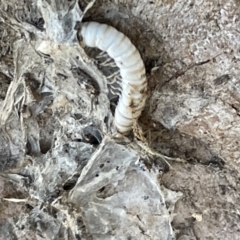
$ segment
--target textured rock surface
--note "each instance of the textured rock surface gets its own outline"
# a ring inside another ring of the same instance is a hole
[[[239,84],[240,14],[239,1],[211,1],[149,1],[145,0],[131,1],[67,1],[24,1],[18,2],[1,0],[0,5],[0,36],[0,103],[1,107],[0,156],[0,206],[0,239],[138,239],[239,239],[239,143],[240,126],[239,115]],[[86,21],[93,20],[110,24],[128,36],[141,53],[147,71],[149,84],[149,99],[139,123],[144,132],[149,148],[142,144],[133,136],[117,139],[113,137],[115,132],[113,121],[114,103],[109,95],[106,76],[114,70],[89,57],[99,57],[99,51],[84,49],[79,45],[76,32],[82,19]],[[170,167],[164,164],[161,153],[171,157]]]
[[[70,201],[80,208],[85,218],[86,225],[94,239],[125,239],[129,238],[138,239],[171,239],[174,235],[171,230],[169,213],[167,210],[163,192],[157,182],[157,174],[147,171],[139,165],[135,165],[138,159],[134,153],[129,151],[124,147],[118,145],[111,141],[105,140],[99,150],[95,153],[82,173],[75,187],[70,195]],[[167,190],[166,192],[172,196],[171,200],[175,201],[181,195]]]

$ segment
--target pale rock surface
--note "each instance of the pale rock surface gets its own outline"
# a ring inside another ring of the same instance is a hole
[[[8,240],[79,239],[157,239],[239,239],[239,154],[239,110],[240,90],[239,80],[240,36],[238,30],[240,26],[240,6],[238,1],[183,1],[179,0],[161,1],[136,0],[132,1],[117,0],[83,1],[63,1],[47,0],[8,1],[2,0],[0,4],[0,57],[0,104],[1,108],[0,157],[0,207],[0,239]],[[149,148],[131,135],[121,139],[115,138],[116,130],[113,123],[114,102],[109,97],[106,75],[112,71],[95,60],[99,53],[93,48],[93,53],[79,44],[77,34],[81,20],[103,22],[111,25],[128,36],[140,52],[146,67],[149,86],[149,98],[145,109],[139,121],[145,135]],[[169,161],[170,167],[163,162],[163,153]]]

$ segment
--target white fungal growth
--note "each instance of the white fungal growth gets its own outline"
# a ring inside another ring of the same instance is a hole
[[[140,115],[144,107],[147,96],[147,84],[144,64],[138,51],[128,38],[122,33],[118,31],[114,28],[108,25],[95,22],[82,23],[81,33],[82,39],[84,44],[89,47],[95,47],[107,52],[110,57],[113,58],[120,70],[120,74],[122,78],[122,93],[115,111],[115,124],[118,132],[125,134],[129,132],[132,128],[134,121],[136,121]]]

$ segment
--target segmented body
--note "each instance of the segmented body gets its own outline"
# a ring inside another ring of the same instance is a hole
[[[95,22],[82,23],[81,34],[84,44],[89,47],[95,47],[107,52],[108,55],[113,58],[120,70],[120,74],[122,79],[121,85],[122,89],[121,96],[115,111],[115,122],[118,132],[125,134],[129,132],[140,115],[144,107],[147,96],[147,83],[144,64],[138,51],[128,38],[125,35],[114,28],[108,25]]]

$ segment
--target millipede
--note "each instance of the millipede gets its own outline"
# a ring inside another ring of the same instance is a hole
[[[95,22],[86,22],[81,25],[80,36],[84,45],[91,48],[97,48],[107,53],[115,62],[120,71],[121,81],[121,94],[115,112],[115,118],[114,116],[115,125],[119,133],[126,134],[130,132],[133,127],[133,123],[138,119],[145,105],[147,97],[147,82],[144,64],[138,51],[128,37],[113,27],[108,25]]]

